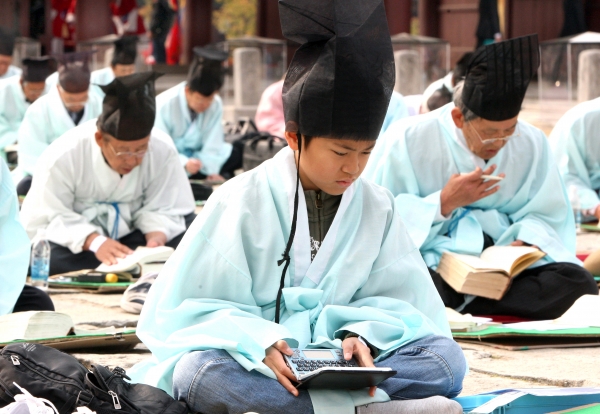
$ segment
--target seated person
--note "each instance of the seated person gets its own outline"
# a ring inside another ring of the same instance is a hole
[[[442,98],[447,100],[444,104],[452,102],[452,94],[455,87],[465,76],[468,64],[473,55],[473,52],[467,52],[458,60],[453,70],[449,72],[446,76],[431,83],[423,92],[421,105],[419,113],[426,113],[432,111],[441,107],[439,99]],[[431,101],[429,100],[437,93],[438,97]],[[446,95],[450,93],[449,99]]]
[[[97,117],[102,110],[102,100],[94,94],[89,94],[90,80],[90,72],[88,67],[89,53],[69,53],[58,56],[59,64],[59,84],[49,90],[48,94],[41,97],[27,109],[18,133],[19,148],[18,153],[18,166],[19,174],[23,177],[17,188],[18,195],[27,195],[38,159],[49,145],[55,140],[69,130],[80,124]]]
[[[381,136],[395,121],[405,118],[409,117],[409,112],[408,107],[405,102],[403,97],[399,92],[393,91],[391,96],[390,101],[383,124],[380,133]]]
[[[50,145],[38,161],[32,187],[22,206],[21,217],[27,232],[33,237],[39,228],[44,228],[51,247],[50,274],[97,267],[100,263],[113,264],[139,246],[155,247],[165,245],[176,247],[194,216],[195,205],[189,184],[177,160],[177,153],[169,137],[160,131],[152,130],[155,114],[154,81],[156,74],[149,72],[118,78],[103,88],[105,95],[101,116],[71,130]]]
[[[15,36],[11,34],[8,30],[0,27],[0,80],[9,78],[21,74],[22,70],[17,67],[12,65],[14,48],[15,44]]]
[[[280,80],[267,87],[263,92],[260,99],[255,117],[256,128],[257,127],[259,131],[268,131],[272,136],[284,137],[285,131],[285,123],[283,109],[283,103],[282,96],[284,80]]]
[[[476,315],[509,315],[532,319],[552,319],[561,315],[582,295],[599,293],[592,277],[575,256],[575,230],[573,217],[563,184],[542,131],[518,119],[521,106],[529,81],[539,66],[537,34],[487,46],[477,51],[469,67],[465,81],[456,88],[453,102],[434,112],[394,124],[382,138],[383,142],[377,148],[377,162],[366,166],[367,176],[390,190],[395,197],[398,210],[430,269],[431,276],[446,306]],[[545,257],[514,279],[510,288],[500,301],[464,295],[453,290],[435,270],[444,251],[476,255],[490,245],[532,245],[547,253]],[[499,183],[481,177],[495,172],[505,178]]]
[[[600,199],[598,195],[600,188],[600,141],[596,138],[600,127],[600,97],[577,105],[565,113],[563,117],[558,121],[550,135],[549,140],[561,175],[570,192],[573,186],[577,194],[584,217],[587,221],[600,219]]]
[[[112,82],[115,78],[132,74],[135,72],[135,63],[137,55],[137,36],[125,36],[114,41],[114,51],[110,66],[102,69],[96,70],[91,73],[91,86],[90,90],[102,99],[105,95],[99,85],[107,85]]]
[[[233,177],[234,170],[242,167],[242,152],[237,148],[232,151],[232,145],[224,141],[224,134],[222,125],[223,107],[218,91],[223,84],[224,78],[222,63],[228,56],[226,52],[205,48],[195,47],[194,52],[196,57],[189,70],[187,81],[179,84],[157,96],[157,106],[156,127],[164,131],[171,136],[178,150],[181,163],[190,178],[201,179],[207,177],[211,180],[220,180]]]
[[[0,158],[0,287],[0,315],[16,312],[34,310],[53,311],[54,307],[52,301],[46,293],[35,287],[25,285],[30,258],[31,248],[30,241],[19,219],[19,210],[16,192],[8,169],[4,161]]]
[[[394,82],[393,53],[382,0],[366,2],[355,0],[287,0],[279,5],[284,36],[302,44],[292,61],[284,83],[283,98],[288,146],[277,153],[274,158],[224,184],[213,194],[173,256],[169,259],[150,291],[136,332],[153,353],[153,359],[138,364],[129,373],[135,382],[143,381],[158,386],[188,404],[190,412],[215,413],[356,413],[364,414],[413,412],[418,413],[463,413],[459,405],[445,398],[459,395],[467,366],[461,349],[451,338],[442,303],[420,255],[399,217],[390,192],[359,177],[383,123]],[[361,366],[391,367],[399,372],[379,385],[378,390],[297,390],[292,383],[294,379],[281,354],[291,355],[290,347],[343,348],[346,360],[354,356]],[[333,9],[354,11],[339,17],[353,29],[349,34],[331,14]],[[305,9],[325,27],[311,25]]]
[[[0,82],[0,157],[6,160],[5,148],[17,142],[18,134],[18,130],[28,107],[44,93],[45,89],[45,79],[53,72],[52,61],[47,57],[40,58],[27,58],[22,60],[23,70],[21,76],[15,76]]]

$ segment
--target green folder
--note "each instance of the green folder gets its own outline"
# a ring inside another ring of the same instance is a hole
[[[496,326],[491,326],[483,330],[471,332],[452,332],[454,339],[460,342],[467,342],[490,346],[502,349],[515,350],[523,350],[543,348],[583,347],[600,346],[600,327],[594,327],[545,331],[529,330],[518,330],[500,325]]]

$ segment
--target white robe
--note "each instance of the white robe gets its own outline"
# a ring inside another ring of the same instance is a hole
[[[231,154],[232,145],[224,141],[224,134],[222,126],[223,107],[221,99],[217,94],[212,103],[206,111],[197,115],[196,119],[192,123],[190,111],[185,96],[186,81],[158,95],[156,99],[157,110],[155,126],[171,136],[179,152],[181,164],[185,166],[189,158],[197,158],[203,163],[200,172],[206,175],[218,174],[221,168]]]
[[[394,206],[393,199],[388,191],[361,178],[345,191],[334,220],[312,263],[306,201],[300,187],[297,227],[283,293],[281,324],[274,324],[275,305],[282,269],[277,263],[283,253],[290,231],[296,175],[293,152],[285,147],[272,159],[224,184],[210,198],[157,279],[146,300],[137,329],[137,334],[153,353],[152,359],[137,365],[129,373],[135,382],[141,381],[158,386],[171,394],[173,367],[183,355],[193,350],[224,349],[245,368],[275,378],[273,372],[262,362],[267,348],[279,339],[286,339],[291,346],[340,348],[345,331],[357,333],[380,350],[379,361],[396,349],[413,341],[431,335],[450,335],[443,305],[418,250],[411,240]],[[352,391],[330,391],[354,411],[354,406],[388,399],[381,389],[375,399],[368,399],[366,390]]]
[[[119,203],[118,239],[138,228],[143,234],[160,230],[170,240],[186,230],[184,216],[194,211],[195,204],[189,183],[177,160],[177,153],[169,137],[154,128],[151,134],[149,149],[140,165],[122,177],[107,164],[94,138],[97,129],[95,120],[90,120],[65,134],[49,146],[47,150],[40,158],[34,173],[35,179],[22,207],[21,217],[28,234],[35,235],[38,228],[45,228],[48,240],[68,248],[74,253],[79,253],[88,235],[94,232],[110,236],[118,214],[112,203]]]
[[[91,72],[91,78],[90,82],[91,84],[90,89],[90,93],[95,93],[99,97],[101,101],[104,99],[105,94],[99,86],[100,85],[107,85],[111,83],[115,78],[114,71],[113,73],[112,67],[108,66],[108,67]]]
[[[22,69],[16,66],[12,65],[10,65],[7,71],[4,75],[0,76],[0,80],[7,79],[14,76],[20,76],[22,73]]]
[[[592,214],[600,203],[600,199],[597,192],[600,188],[600,140],[598,136],[600,129],[600,97],[580,104],[567,111],[555,126],[549,137],[550,144],[554,153],[555,159],[563,179],[567,187],[574,186],[577,190],[581,208]]]
[[[76,126],[66,109],[59,94],[58,87],[53,87],[46,95],[39,98],[30,106],[26,112],[18,133],[19,148],[18,153],[18,164],[20,172],[26,175],[32,175],[39,157],[52,142],[68,131]],[[95,95],[90,93],[89,98],[84,108],[84,114],[79,124],[98,117],[102,110],[101,100]]]
[[[574,219],[564,185],[561,179],[544,133],[538,129],[522,121],[518,122],[519,137],[512,138],[494,157],[486,162],[472,153],[467,147],[461,132],[454,125],[450,112],[455,106],[451,103],[433,112],[397,122],[389,128],[375,148],[363,175],[390,190],[396,198],[396,206],[413,240],[419,247],[427,265],[435,269],[443,251],[479,255],[483,246],[483,232],[491,236],[497,245],[507,245],[518,239],[537,246],[548,255],[536,265],[554,262],[581,263],[575,256],[575,232]],[[440,194],[452,174],[471,172],[477,167],[485,169],[496,163],[497,168],[494,174],[505,173],[507,177],[499,183],[499,191],[464,208],[455,209],[448,221],[440,215]],[[447,237],[448,229],[456,223],[456,230],[451,237]]]
[[[26,280],[30,257],[30,241],[19,219],[19,210],[16,191],[8,169],[4,161],[0,158],[0,315],[11,313],[18,298],[23,290]]]
[[[4,148],[17,142],[18,136],[18,131],[26,111],[30,105],[27,101],[22,88],[20,76],[15,76],[0,81],[0,157],[6,159]]]

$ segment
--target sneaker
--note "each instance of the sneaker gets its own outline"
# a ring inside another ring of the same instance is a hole
[[[17,394],[14,398],[16,401],[0,409],[0,414],[59,414],[56,408],[49,400],[34,397],[26,390],[13,382],[16,387],[20,389],[23,394]]]
[[[137,282],[136,282],[128,287],[123,294],[120,303],[120,307],[128,313],[140,314],[148,293],[158,275],[157,271],[144,274]]]

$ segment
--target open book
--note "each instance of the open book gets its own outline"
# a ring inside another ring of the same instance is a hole
[[[138,247],[133,254],[118,260],[117,264],[111,266],[102,264],[95,269],[97,272],[108,273],[118,273],[127,272],[140,275],[153,271],[159,272],[166,261],[175,250],[167,246],[160,246],[158,247]]]
[[[522,246],[492,246],[483,251],[480,257],[448,252],[444,252],[438,266],[437,271],[452,288],[461,293],[484,297],[497,300],[501,299],[509,288],[513,278],[543,257],[545,253],[534,247]]]

